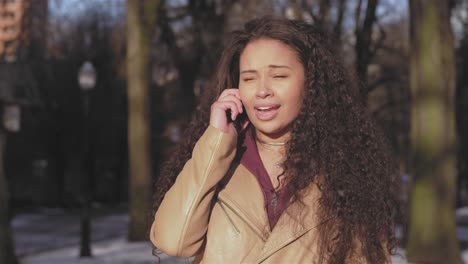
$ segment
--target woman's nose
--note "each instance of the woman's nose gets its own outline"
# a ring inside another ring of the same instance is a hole
[[[259,82],[259,86],[257,87],[256,96],[259,98],[266,98],[272,95],[273,93],[270,85],[271,85],[269,81],[268,80],[264,78]]]

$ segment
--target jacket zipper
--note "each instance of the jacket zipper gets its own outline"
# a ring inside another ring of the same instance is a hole
[[[218,202],[220,206],[224,212],[229,221],[235,230],[237,234],[240,234],[240,230],[239,229],[235,224],[231,217],[229,215],[224,205],[224,204],[225,203],[220,200],[218,200]]]
[[[235,214],[247,224],[254,232],[254,233],[258,235],[261,240],[265,242],[265,240],[262,235],[263,234],[258,233],[258,231],[247,222],[242,216],[238,214],[236,210],[234,210],[231,206],[218,196],[218,201],[221,207],[228,217],[231,223],[239,233],[240,235],[240,233],[239,229],[235,226],[232,220],[228,215],[226,208],[227,207]],[[225,205],[226,207],[223,206]]]

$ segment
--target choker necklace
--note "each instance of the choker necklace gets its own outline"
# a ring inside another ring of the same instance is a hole
[[[288,143],[286,142],[269,142],[263,141],[258,138],[256,138],[257,141],[262,144],[272,146],[284,146]]]

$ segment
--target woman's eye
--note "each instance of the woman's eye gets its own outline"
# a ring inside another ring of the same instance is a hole
[[[255,78],[244,78],[243,81],[246,82],[253,80]]]
[[[274,78],[281,79],[287,78],[289,76],[285,75],[275,75]]]

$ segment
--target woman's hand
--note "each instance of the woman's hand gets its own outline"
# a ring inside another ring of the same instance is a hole
[[[237,131],[233,121],[234,121],[244,112],[243,107],[238,89],[225,89],[221,94],[216,102],[213,103],[211,107],[210,121],[210,125],[217,128],[226,133],[232,133],[237,134]],[[249,121],[246,119],[243,124],[240,124],[242,129],[246,127]],[[230,111],[230,121],[227,115]]]

